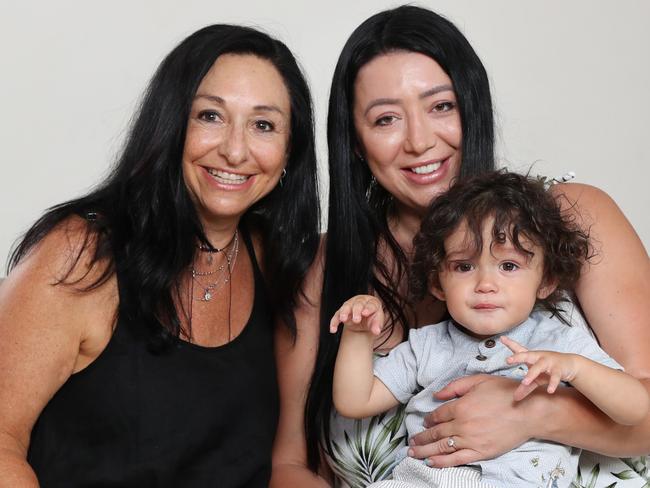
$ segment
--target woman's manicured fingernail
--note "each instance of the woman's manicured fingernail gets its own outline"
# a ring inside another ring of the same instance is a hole
[[[408,449],[407,453],[408,457],[414,457],[414,450],[412,449]]]
[[[415,442],[413,438],[409,439],[408,443],[410,446],[414,446],[415,444]]]
[[[424,458],[424,462],[427,466],[431,467],[432,466],[431,462],[427,457],[425,460]]]

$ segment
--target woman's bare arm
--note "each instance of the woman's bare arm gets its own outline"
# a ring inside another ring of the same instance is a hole
[[[109,282],[93,292],[81,293],[66,285],[51,286],[70,264],[70,258],[76,243],[82,242],[77,225],[69,223],[60,226],[48,235],[10,274],[0,288],[0,403],[0,486],[21,487],[39,486],[36,477],[26,461],[32,427],[45,405],[71,374],[83,368],[96,356],[97,344],[105,339],[94,327],[91,332],[87,327],[88,320],[104,320],[106,332],[109,338],[118,295],[113,282]],[[85,252],[70,278],[81,277],[80,271],[87,256]],[[92,269],[87,279],[98,276]]]
[[[280,397],[280,417],[273,450],[273,467],[270,488],[300,487],[309,488],[325,488],[331,485],[308,469],[307,456],[307,446],[304,427],[305,404],[318,349],[319,337],[319,315],[322,280],[323,261],[322,244],[318,256],[306,278],[304,287],[306,296],[302,297],[296,311],[297,335],[295,343],[284,325],[278,324],[275,343]]]
[[[602,347],[625,368],[626,372],[642,381],[650,392],[650,259],[635,231],[612,199],[598,188],[577,184],[566,184],[555,187],[554,191],[563,202],[566,210],[573,212],[582,228],[589,229],[596,254],[592,263],[586,265],[577,287],[576,294],[588,322],[594,331]],[[637,427],[628,427],[617,424],[595,411],[591,404],[583,400],[577,401],[572,394],[559,403],[545,397],[538,398],[541,402],[538,408],[551,408],[558,417],[557,422],[541,427],[544,438],[615,456],[635,455],[650,453],[650,415]]]
[[[614,456],[640,455],[650,452],[650,416],[637,426],[624,426],[614,422],[573,389],[562,388],[553,396],[537,391],[527,400],[515,405],[511,398],[518,382],[495,377],[475,376],[456,381],[442,392],[442,399],[460,398],[439,408],[426,419],[430,428],[413,438],[417,445],[414,449],[416,457],[430,457],[436,466],[447,466],[489,458],[510,450],[530,438],[541,438]],[[650,390],[650,262],[642,243],[625,217],[610,197],[599,189],[579,184],[566,184],[553,187],[565,210],[573,215],[584,229],[589,230],[597,255],[584,269],[576,290],[578,301],[604,349]],[[465,441],[467,448],[451,453],[444,449],[444,439],[450,435],[458,436],[460,445]]]

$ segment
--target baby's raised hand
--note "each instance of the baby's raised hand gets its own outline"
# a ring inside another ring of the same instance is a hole
[[[384,324],[384,312],[380,300],[373,296],[369,295],[357,295],[346,301],[333,316],[330,322],[330,333],[337,333],[339,323],[342,323],[351,330],[359,332],[364,332],[368,331],[377,336],[381,333],[382,328]]]
[[[561,381],[572,382],[577,373],[578,363],[574,354],[546,351],[530,351],[510,338],[502,336],[501,340],[514,354],[507,359],[508,364],[519,364],[526,363],[529,367],[528,372],[514,393],[514,399],[519,402],[539,386],[547,385],[547,392],[553,395]]]

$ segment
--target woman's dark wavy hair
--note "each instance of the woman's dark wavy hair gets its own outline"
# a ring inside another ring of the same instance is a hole
[[[555,289],[546,299],[538,299],[536,306],[562,318],[559,305],[573,289],[580,276],[583,265],[593,256],[588,235],[575,222],[570,214],[561,210],[560,202],[546,191],[543,180],[505,171],[491,173],[469,178],[454,185],[431,204],[414,240],[414,253],[410,276],[410,293],[413,300],[421,300],[433,286],[440,288],[439,273],[444,267],[446,259],[445,240],[465,222],[468,232],[465,245],[474,253],[480,253],[483,248],[483,229],[486,222],[493,217],[490,247],[509,242],[522,254],[532,258],[534,254],[529,243],[539,248],[543,259],[543,285],[558,283]]]
[[[253,28],[231,25],[211,25],[197,31],[181,42],[160,64],[144,95],[121,154],[111,174],[86,196],[50,208],[27,232],[10,256],[8,270],[12,269],[56,226],[76,215],[87,220],[85,246],[94,253],[93,263],[106,263],[103,274],[86,289],[97,288],[117,272],[120,290],[119,316],[149,331],[152,346],[164,347],[180,334],[181,325],[173,297],[179,296],[180,277],[192,262],[198,240],[210,246],[184,182],[181,164],[187,125],[194,96],[200,83],[218,57],[224,54],[249,54],[270,61],[282,76],[289,94],[291,109],[290,141],[284,181],[246,212],[242,220],[243,225],[260,233],[264,247],[264,265],[266,274],[283,285],[268,288],[277,313],[295,332],[294,307],[304,276],[316,253],[319,237],[319,210],[312,105],[308,87],[293,55],[283,43]],[[59,284],[66,283],[84,248]]]
[[[354,150],[359,146],[353,121],[354,83],[359,70],[378,55],[399,51],[421,53],[435,60],[450,77],[456,94],[463,136],[461,178],[494,169],[494,142],[492,105],[487,75],[480,60],[464,36],[451,22],[429,10],[413,6],[402,6],[373,15],[360,25],[348,39],[338,60],[331,87],[328,120],[329,168],[330,185],[328,231],[321,311],[320,341],[316,364],[308,395],[305,426],[307,438],[309,467],[316,470],[319,464],[319,442],[324,436],[326,449],[331,449],[329,438],[329,422],[332,405],[332,375],[340,337],[329,334],[327,324],[342,302],[354,295],[371,291],[377,294],[386,306],[391,324],[400,323],[407,327],[405,308],[408,302],[399,293],[399,284],[404,282],[407,258],[389,230],[387,218],[392,208],[392,196],[373,180],[368,166]],[[390,255],[386,261],[378,257],[379,246],[384,246]],[[394,262],[398,271],[392,268]]]

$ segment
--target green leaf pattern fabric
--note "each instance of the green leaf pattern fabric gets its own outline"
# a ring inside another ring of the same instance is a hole
[[[399,407],[373,418],[358,420],[348,419],[334,413],[332,417],[332,441],[330,446],[326,448],[326,458],[336,477],[335,488],[364,488],[373,482],[388,479],[396,463],[395,457],[400,449],[406,445],[406,432],[403,424],[405,405]],[[580,456],[580,465],[570,488],[650,488],[650,456],[630,458],[612,458],[585,451]],[[547,488],[553,488],[550,483]]]
[[[630,458],[610,458],[586,451],[581,454],[579,470],[570,488],[650,488],[650,456],[645,456]]]
[[[380,415],[368,419],[354,420],[343,417],[334,412],[331,421],[333,433],[330,445],[325,448],[326,458],[336,477],[336,487],[347,488],[363,488],[372,482],[388,478],[397,463],[396,458],[398,450],[406,445],[406,430],[404,425],[405,405],[399,406]]]

